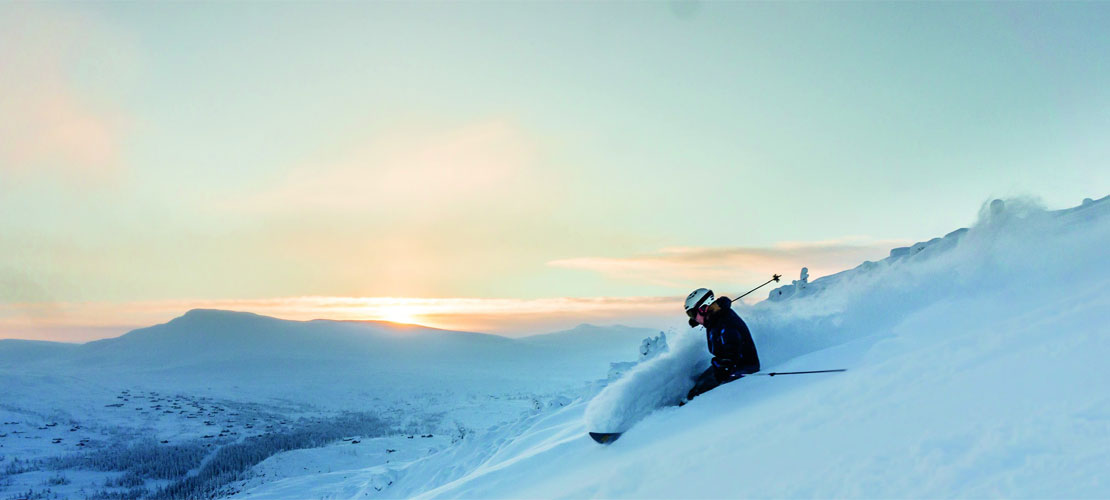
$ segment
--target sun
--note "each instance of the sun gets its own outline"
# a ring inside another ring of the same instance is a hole
[[[404,324],[416,324],[416,318],[412,311],[401,309],[389,312],[382,317],[383,320],[388,322]]]

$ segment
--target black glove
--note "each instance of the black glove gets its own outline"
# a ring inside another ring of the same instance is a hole
[[[713,361],[715,375],[719,381],[730,381],[741,377],[742,375],[739,371],[734,361],[725,359],[718,358]]]

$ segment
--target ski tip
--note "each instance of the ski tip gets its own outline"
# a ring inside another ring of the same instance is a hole
[[[589,436],[595,441],[600,444],[606,445],[611,443],[618,439],[621,435],[621,433],[607,433],[589,432]]]

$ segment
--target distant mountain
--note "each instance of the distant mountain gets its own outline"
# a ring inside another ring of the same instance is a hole
[[[477,358],[507,354],[513,341],[499,336],[465,332],[455,332],[422,327],[379,322],[332,321],[328,320],[290,321],[244,312],[196,309],[167,323],[132,331],[122,336],[88,343],[76,354],[75,359],[83,363],[117,362],[140,366],[146,365],[171,366],[246,359],[289,358],[312,360],[373,360],[380,363],[403,362],[406,357],[418,355],[430,360],[473,356]]]
[[[20,341],[0,342],[0,357],[5,367],[40,373],[80,374],[102,378],[118,377],[148,381],[170,379],[207,385],[222,385],[234,382],[280,385],[294,382],[319,385],[358,384],[399,387],[409,382],[448,386],[465,385],[467,380],[508,379],[524,383],[529,380],[550,382],[604,378],[610,362],[635,360],[641,339],[659,334],[657,330],[583,325],[570,330],[518,339],[479,333],[452,331],[375,321],[291,321],[244,312],[196,309],[166,323],[131,331],[119,337],[78,344]]]
[[[28,360],[40,360],[51,359],[69,354],[80,348],[80,344],[56,342],[13,339],[0,339],[0,364],[10,365]]]
[[[637,342],[648,336],[658,335],[660,331],[655,329],[631,327],[621,325],[603,326],[588,324],[581,324],[571,329],[562,331],[523,337],[519,341],[536,345],[548,345],[577,346],[603,348],[617,341]]]

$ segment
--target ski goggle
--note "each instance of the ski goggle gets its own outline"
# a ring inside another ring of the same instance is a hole
[[[687,311],[687,313],[690,318],[695,318],[696,314],[707,315],[708,307],[714,300],[706,300],[702,304],[694,308]],[[712,298],[712,295],[710,295],[705,298],[708,299]]]

